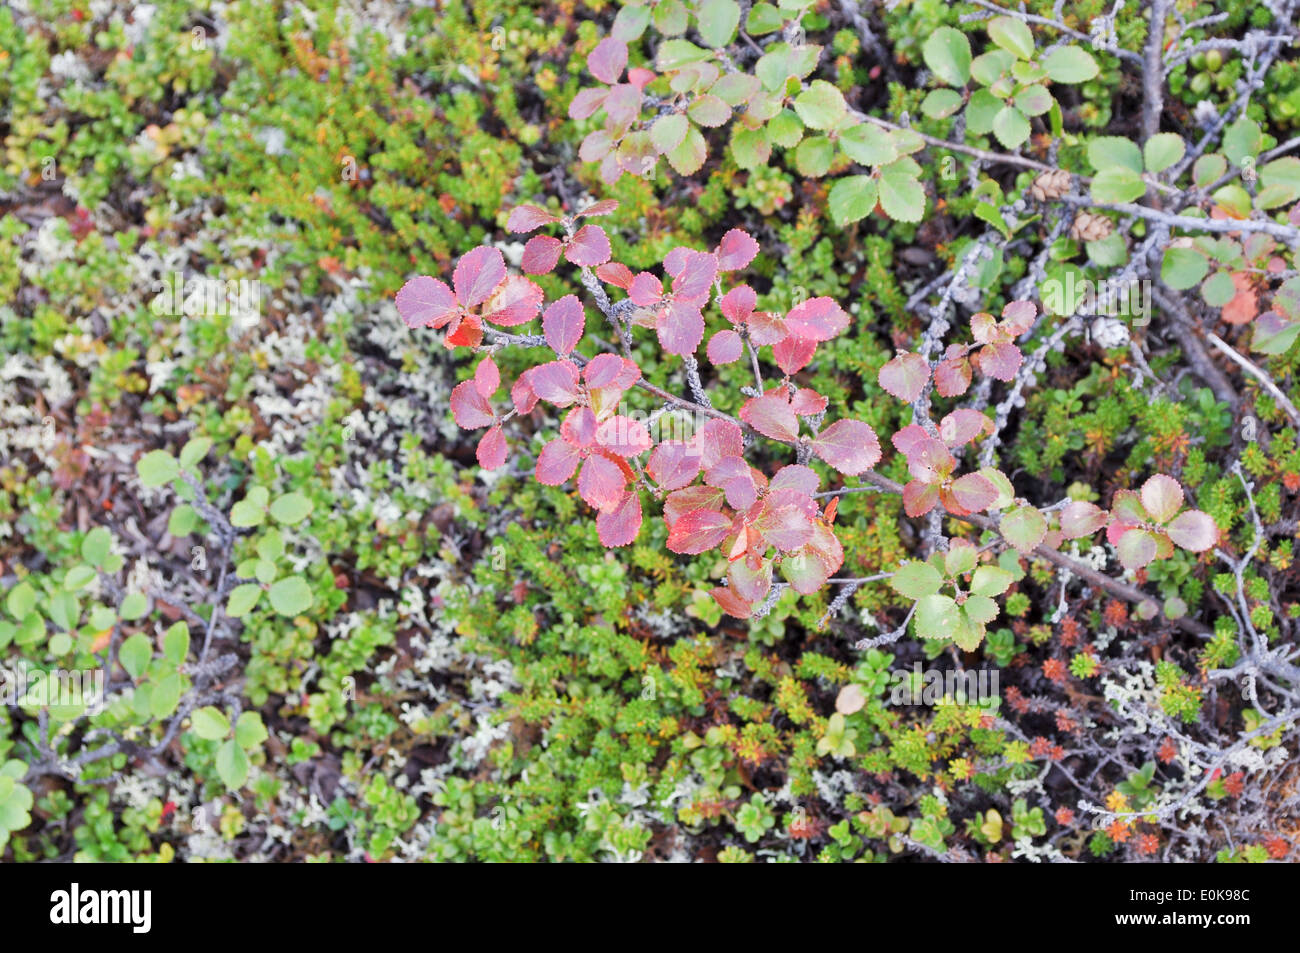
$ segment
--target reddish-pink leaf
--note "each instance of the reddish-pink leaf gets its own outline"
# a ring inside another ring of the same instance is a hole
[[[954,448],[965,445],[983,434],[993,433],[993,422],[981,412],[968,408],[960,408],[945,416],[939,423],[938,430],[940,437],[947,446]]]
[[[612,159],[615,141],[609,132],[604,129],[596,129],[589,133],[582,141],[579,147],[579,158],[585,162],[598,162],[608,159]]]
[[[664,441],[656,446],[647,463],[646,468],[652,479],[666,492],[688,486],[700,472],[700,455],[691,444],[681,441]]]
[[[603,512],[614,508],[622,499],[627,483],[624,472],[615,462],[602,454],[596,453],[588,457],[581,470],[578,483],[579,494],[592,507]]]
[[[775,494],[784,490],[793,490],[810,497],[817,491],[820,481],[815,471],[808,467],[800,465],[788,465],[783,467],[775,474],[770,483],[768,490],[769,494]]]
[[[534,409],[538,400],[538,396],[531,386],[531,367],[519,376],[511,388],[511,398],[519,414],[528,414]]]
[[[561,407],[570,405],[582,397],[578,385],[578,368],[569,360],[559,360],[540,365],[532,369],[530,383],[535,393],[542,399]]]
[[[474,380],[478,392],[486,399],[491,397],[496,391],[500,385],[500,376],[499,371],[492,357],[488,355],[476,366]]]
[[[812,450],[821,459],[845,475],[854,475],[866,472],[881,459],[881,449],[877,435],[868,424],[855,420],[846,419],[836,421],[822,431],[812,443]]]
[[[795,374],[810,362],[816,350],[816,342],[790,333],[788,336],[773,346],[773,357],[779,367],[787,376]]]
[[[1201,552],[1209,549],[1218,541],[1219,530],[1212,517],[1200,510],[1187,510],[1176,517],[1164,528],[1170,539],[1181,548],[1194,552]]]
[[[923,448],[926,441],[931,439],[920,424],[910,424],[896,432],[891,439],[893,446],[902,454],[909,459]]]
[[[596,276],[603,281],[625,290],[629,289],[634,279],[631,271],[627,266],[620,263],[610,262],[596,267]]]
[[[623,360],[615,354],[603,353],[593,358],[586,366],[583,372],[583,378],[589,386],[598,388],[608,386],[617,379],[622,369]]]
[[[905,485],[903,493],[904,512],[911,517],[920,517],[931,511],[938,501],[939,489],[938,484],[926,484],[914,479]]]
[[[1165,523],[1172,519],[1182,507],[1184,499],[1183,490],[1176,480],[1164,474],[1156,474],[1149,478],[1141,488],[1140,495],[1143,506],[1154,522]]]
[[[718,260],[714,255],[678,247],[665,260],[665,268],[673,275],[672,290],[673,297],[681,302],[702,305],[709,299],[718,270]],[[676,252],[682,252],[679,269],[670,267],[670,262],[676,264],[678,260],[673,257]]]
[[[452,291],[444,282],[428,276],[419,276],[406,282],[397,293],[395,300],[398,311],[409,328],[425,327],[442,328],[459,309]]]
[[[633,490],[626,493],[620,501],[609,510],[598,514],[596,524],[600,542],[607,547],[619,547],[628,545],[636,540],[642,525],[642,511],[639,495]]]
[[[561,426],[561,435],[564,440],[578,448],[586,448],[591,446],[596,442],[598,426],[596,416],[589,407],[577,407],[569,412]]]
[[[754,607],[729,587],[719,586],[710,590],[712,596],[725,613],[736,618],[744,620],[751,617]]]
[[[1075,539],[1090,536],[1106,525],[1109,514],[1092,503],[1084,501],[1072,501],[1061,510],[1060,521],[1061,533],[1067,539]]]
[[[981,312],[972,316],[971,321],[972,334],[976,342],[983,344],[991,343],[999,339],[997,320],[989,313]]]
[[[929,363],[922,355],[903,351],[882,367],[878,375],[878,382],[883,389],[900,400],[910,403],[919,398],[930,375]]]
[[[740,229],[731,229],[724,235],[715,252],[718,262],[718,270],[724,272],[740,270],[752,262],[759,250],[759,245],[748,233]]]
[[[815,415],[824,411],[828,405],[828,398],[808,388],[800,388],[791,399],[791,408],[797,415],[806,417]]]
[[[502,326],[516,326],[532,320],[540,309],[544,295],[542,289],[532,281],[521,276],[511,276],[504,280],[483,306],[483,320]]]
[[[733,363],[741,358],[743,354],[743,341],[736,331],[729,329],[725,329],[713,335],[710,339],[706,351],[708,359],[713,365],[723,365]]]
[[[580,451],[569,442],[558,438],[547,443],[538,457],[535,472],[536,479],[544,485],[557,486],[563,483],[573,475],[582,456]]]
[[[580,120],[590,117],[603,106],[610,90],[603,88],[582,89],[573,99],[569,108],[569,115],[571,119]]]
[[[965,393],[971,383],[972,375],[970,362],[964,357],[946,359],[940,362],[935,369],[935,386],[937,391],[941,396],[948,397],[958,396]]]
[[[585,325],[585,312],[579,300],[575,295],[569,294],[555,301],[544,312],[542,321],[544,335],[548,345],[554,350],[564,355],[570,354],[584,333]]]
[[[628,289],[630,299],[639,307],[648,307],[658,304],[663,296],[662,284],[658,278],[648,272],[640,272],[634,276]]]
[[[786,316],[785,320],[790,333],[814,342],[820,342],[832,339],[848,327],[849,317],[831,297],[818,297],[803,302],[792,309]]]
[[[567,244],[564,253],[567,260],[581,267],[594,267],[609,261],[611,252],[610,244],[604,229],[596,225],[586,225],[577,231]]]
[[[798,420],[787,400],[778,393],[769,393],[759,397],[749,399],[742,407],[739,414],[740,418],[760,433],[773,439],[784,441],[794,441],[798,435]]]
[[[547,274],[556,267],[563,245],[559,239],[545,235],[540,235],[532,237],[525,245],[519,266],[528,274]]]
[[[729,456],[741,456],[743,452],[743,434],[740,428],[729,420],[710,419],[703,424],[695,435],[695,441],[701,460],[701,466],[706,469],[716,465],[723,458]]]
[[[616,415],[599,424],[596,434],[596,441],[610,451],[624,457],[632,457],[651,449],[651,438],[643,423],[626,416]]]
[[[1140,529],[1128,529],[1122,533],[1116,545],[1116,550],[1122,565],[1127,569],[1135,571],[1147,565],[1158,556],[1158,541],[1152,532]]]
[[[1022,352],[1013,344],[997,342],[983,346],[972,359],[983,373],[998,380],[1007,381],[1014,380],[1023,360]]]
[[[494,426],[481,438],[476,449],[476,456],[479,463],[484,469],[491,470],[496,469],[505,464],[507,452],[507,443],[499,426]]]
[[[1030,330],[1037,314],[1037,309],[1033,301],[1013,301],[1007,304],[1001,312],[1003,331],[1012,340]]]
[[[663,513],[665,521],[670,530],[681,517],[696,510],[715,510],[720,511],[725,501],[724,491],[715,487],[695,485],[670,493],[665,500]]]
[[[611,214],[618,209],[619,205],[618,201],[610,199],[598,201],[578,212],[574,218],[603,216]]]
[[[693,354],[702,340],[704,331],[704,319],[698,306],[674,300],[656,316],[656,329],[660,343],[667,353],[679,355]]]
[[[697,555],[717,547],[731,532],[733,523],[732,519],[720,512],[709,509],[697,509],[678,518],[671,527],[667,543],[668,549],[680,554]]]
[[[619,134],[639,118],[642,104],[642,90],[636,86],[631,84],[620,84],[610,88],[604,102],[605,111],[610,125]],[[619,165],[626,171],[640,170],[640,162],[653,154],[648,134],[644,138],[644,148],[629,148],[631,136],[625,137],[618,155]]]
[[[749,330],[752,343],[756,346],[775,345],[789,338],[789,331],[783,319],[769,312],[762,312],[754,311],[745,318],[745,323]],[[809,342],[810,346],[815,347],[815,342]]]
[[[533,204],[523,204],[512,210],[507,222],[507,230],[516,233],[524,233],[532,231],[541,226],[557,222],[559,218],[545,209]]]
[[[732,323],[737,325],[744,324],[756,305],[757,297],[753,289],[747,285],[742,284],[735,287],[725,294],[719,301],[719,307],[723,315]]]
[[[943,441],[927,436],[912,441],[907,457],[910,473],[916,478],[924,482],[931,483],[941,482],[955,469],[956,461]]]
[[[723,489],[728,503],[734,510],[747,510],[757,500],[759,488],[756,484],[752,468],[739,456],[727,456],[706,471],[705,480],[708,484]]]
[[[471,430],[491,425],[495,419],[490,405],[477,388],[474,381],[467,380],[454,387],[449,399],[455,421],[461,428]]]
[[[605,83],[613,84],[618,82],[628,62],[628,49],[627,44],[612,37],[607,37],[599,42],[586,59],[588,68],[595,77]]]
[[[739,598],[748,602],[761,602],[770,590],[772,582],[772,560],[750,558],[736,560],[730,563],[728,569],[728,589],[736,594]]]
[[[951,493],[958,506],[968,512],[977,512],[987,508],[997,501],[999,495],[996,486],[982,474],[974,473],[960,477],[952,483]]]
[[[767,543],[784,552],[789,552],[799,549],[812,538],[813,525],[807,514],[794,506],[781,506],[764,513],[755,521],[755,525]]]
[[[459,304],[464,308],[471,308],[487,300],[497,287],[506,277],[505,262],[499,249],[487,246],[479,246],[460,258],[453,274],[453,284]]]

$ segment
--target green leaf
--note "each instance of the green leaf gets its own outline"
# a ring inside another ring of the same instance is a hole
[[[1221,308],[1228,304],[1236,295],[1236,289],[1230,273],[1226,271],[1218,271],[1204,282],[1200,289],[1203,299],[1211,306]]]
[[[6,607],[12,617],[21,620],[34,610],[37,600],[36,591],[28,582],[24,581],[17,584],[9,593],[6,600]]]
[[[1078,47],[1057,47],[1048,53],[1042,60],[1042,65],[1053,82],[1068,84],[1077,84],[1094,79],[1099,74],[1099,68],[1094,58],[1086,51]]]
[[[973,92],[967,105],[966,114],[967,128],[969,132],[975,135],[985,135],[992,132],[995,119],[1004,107],[1003,101],[985,89],[978,89]]]
[[[80,564],[70,569],[64,579],[63,586],[66,591],[77,591],[83,588],[96,578],[97,572],[92,566]]]
[[[685,32],[689,23],[689,16],[687,8],[678,0],[661,0],[654,8],[652,16],[655,29],[665,36],[676,36]]]
[[[82,543],[81,550],[82,558],[98,567],[103,567],[106,559],[110,555],[112,538],[110,533],[105,527],[96,527],[88,532]]]
[[[996,619],[999,611],[996,602],[987,596],[978,594],[971,594],[963,605],[963,612],[974,625],[981,628],[988,623]]]
[[[888,216],[896,221],[911,222],[920,222],[925,210],[925,192],[918,180],[920,169],[913,160],[905,157],[881,169],[878,187],[880,204]]]
[[[1144,170],[1144,163],[1142,153],[1137,144],[1123,137],[1105,136],[1093,139],[1089,142],[1087,151],[1088,159],[1093,168],[1098,172],[1111,168],[1123,168],[1140,176]]]
[[[1143,147],[1143,152],[1146,170],[1151,173],[1159,173],[1169,168],[1182,159],[1186,148],[1183,138],[1175,133],[1159,133],[1150,137]]]
[[[1161,274],[1161,281],[1172,289],[1185,290],[1194,287],[1205,277],[1209,268],[1209,262],[1205,255],[1193,248],[1183,247],[1171,247],[1166,250],[1162,263]]]
[[[776,7],[768,3],[757,3],[751,9],[746,22],[746,32],[752,36],[759,36],[778,31],[784,27],[784,17]]]
[[[976,217],[994,227],[1006,238],[1010,238],[1011,230],[997,207],[987,202],[978,202],[973,209]]]
[[[1289,156],[1264,164],[1258,171],[1260,182],[1264,189],[1272,193],[1267,205],[1259,204],[1260,208],[1272,208],[1300,199],[1300,158]]]
[[[689,127],[689,122],[685,115],[678,113],[673,113],[666,115],[660,116],[650,128],[650,139],[656,150],[661,153],[669,152],[677,147],[684,139]]]
[[[701,37],[708,46],[715,48],[721,48],[729,44],[736,34],[741,12],[739,5],[733,0],[704,0],[697,8],[698,27]]]
[[[153,648],[152,643],[148,636],[142,633],[135,633],[124,641],[118,649],[118,660],[133,679],[137,679],[143,674],[152,658]]]
[[[707,146],[703,136],[697,127],[691,126],[688,130],[684,140],[674,149],[667,153],[666,157],[669,163],[680,175],[687,176],[692,175],[701,168],[707,156]]]
[[[856,162],[868,166],[882,166],[893,162],[900,157],[894,141],[887,131],[869,122],[863,122],[844,131],[840,136],[839,142],[845,153]]]
[[[805,138],[795,150],[795,165],[801,175],[812,178],[822,177],[828,171],[834,155],[834,145],[828,137],[819,135]]]
[[[255,583],[246,583],[238,586],[231,592],[226,609],[226,614],[232,618],[239,618],[245,615],[255,607],[262,594],[262,587]]]
[[[206,437],[197,437],[188,441],[182,449],[179,458],[179,466],[184,469],[192,469],[207,455],[213,444],[213,440]]]
[[[948,596],[935,594],[922,597],[916,604],[915,624],[917,633],[924,638],[937,639],[950,639],[960,620],[960,610],[954,599]]]
[[[939,88],[930,91],[920,106],[923,114],[931,118],[940,119],[947,118],[959,112],[963,105],[963,97],[953,89]]]
[[[168,535],[179,538],[184,537],[192,533],[199,521],[197,513],[193,507],[188,504],[183,503],[177,505],[170,514],[168,524]]]
[[[766,165],[770,154],[770,145],[765,129],[745,129],[739,126],[735,126],[732,133],[731,144],[732,155],[738,167],[744,170],[752,170]]]
[[[990,39],[999,47],[1011,53],[1021,60],[1028,60],[1033,56],[1035,49],[1033,37],[1029,27],[1021,20],[1008,16],[998,16],[989,21],[987,28]]]
[[[1016,148],[1028,139],[1031,132],[1030,124],[1024,113],[1014,106],[1004,106],[993,119],[993,133],[1005,148],[1012,149]]]
[[[234,504],[231,511],[230,519],[233,526],[239,528],[247,528],[259,525],[265,520],[265,512],[263,507],[246,498]]]
[[[1234,165],[1241,167],[1245,165],[1248,158],[1252,160],[1258,155],[1263,146],[1263,134],[1258,124],[1250,118],[1242,116],[1225,130],[1222,145],[1223,152]]]
[[[768,137],[772,143],[788,149],[796,147],[803,137],[804,126],[792,109],[784,109],[771,119],[766,126]]]
[[[963,33],[951,27],[940,27],[927,38],[922,49],[923,58],[931,71],[942,81],[950,86],[963,87],[970,79],[971,52],[969,41]]]
[[[987,87],[999,86],[999,95],[1004,96],[1011,90],[1002,90],[1002,81],[1017,61],[1013,53],[999,49],[991,49],[977,57],[971,62],[971,75],[981,85]]]
[[[164,657],[172,664],[178,666],[184,663],[188,654],[190,643],[190,637],[187,623],[183,621],[178,621],[168,628],[164,636],[163,647]]]
[[[118,613],[123,619],[132,621],[143,617],[149,610],[148,598],[143,594],[137,591],[126,593],[118,609]]]
[[[154,718],[165,718],[174,713],[178,706],[182,689],[182,682],[180,672],[172,672],[165,675],[152,684],[149,696],[150,711]]]
[[[843,119],[847,112],[847,105],[839,89],[824,80],[814,80],[794,101],[793,106],[799,117],[809,129],[828,130],[833,128]]]
[[[205,706],[194,711],[191,716],[191,728],[201,738],[214,741],[226,738],[230,732],[230,723],[226,715],[213,706]]]
[[[1031,506],[1022,506],[1007,512],[1000,522],[999,531],[1008,542],[1022,555],[1026,555],[1042,542],[1047,532],[1047,524],[1046,519],[1039,510]]]
[[[1193,165],[1193,182],[1196,187],[1203,188],[1208,186],[1223,176],[1227,168],[1227,160],[1221,155],[1216,153],[1201,156]]]
[[[295,616],[309,609],[313,603],[313,596],[307,581],[300,576],[290,576],[278,581],[270,587],[269,596],[273,610],[284,616]]]
[[[1091,196],[1093,201],[1099,204],[1120,204],[1134,202],[1145,194],[1147,186],[1141,175],[1126,168],[1112,167],[1103,170],[1094,176],[1091,187]]]
[[[179,475],[180,469],[176,460],[170,453],[160,450],[156,450],[145,454],[137,463],[137,473],[142,484],[147,487],[156,487],[161,486],[173,480]]]
[[[249,773],[250,763],[246,753],[233,738],[224,742],[218,750],[216,756],[216,766],[219,777],[226,784],[227,788],[232,790],[240,788],[245,784]]]
[[[1036,84],[1032,84],[1021,90],[1014,98],[1014,105],[1027,116],[1033,117],[1042,115],[1050,110],[1054,104],[1054,100],[1046,87]]]
[[[938,593],[943,583],[943,575],[927,562],[915,561],[903,564],[889,580],[890,587],[901,595],[914,600]]]
[[[268,733],[263,723],[260,713],[249,711],[241,714],[237,720],[235,727],[235,741],[245,750],[255,749],[268,739]]]
[[[875,181],[868,175],[855,175],[838,179],[830,190],[828,204],[832,219],[839,227],[858,221],[872,213],[877,203],[878,193]]]
[[[980,566],[975,571],[972,578],[971,589],[972,594],[989,597],[1003,594],[1015,580],[1011,573],[1002,568],[990,566]]]
[[[53,622],[65,631],[70,631],[76,628],[79,622],[81,610],[79,602],[73,594],[65,590],[59,590],[52,594],[49,599],[47,611],[49,616]]]

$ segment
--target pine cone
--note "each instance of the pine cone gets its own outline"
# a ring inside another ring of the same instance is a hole
[[[1057,169],[1039,175],[1034,181],[1029,190],[1030,196],[1039,202],[1058,199],[1064,196],[1069,190],[1071,182],[1071,176],[1068,171]]]
[[[1071,237],[1077,240],[1089,242],[1103,240],[1111,234],[1113,227],[1111,220],[1105,216],[1081,211],[1075,218],[1070,230]]]

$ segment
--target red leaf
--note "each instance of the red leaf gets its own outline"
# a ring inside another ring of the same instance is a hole
[[[506,277],[506,271],[502,253],[494,247],[479,246],[461,257],[454,271],[453,282],[458,302],[464,308],[474,307],[486,300]]]
[[[1175,517],[1165,528],[1170,539],[1181,548],[1194,552],[1202,552],[1213,546],[1219,537],[1219,530],[1212,517],[1200,510],[1188,510]]]
[[[789,335],[789,331],[783,319],[769,312],[762,312],[754,311],[745,318],[745,324],[749,328],[751,340],[755,346],[774,345],[785,340]]]
[[[577,231],[565,248],[565,256],[568,261],[581,267],[594,267],[609,261],[611,253],[610,243],[604,229],[596,225],[586,225]]]
[[[670,493],[665,501],[663,514],[670,531],[680,517],[697,510],[720,510],[725,501],[725,493],[719,488],[695,485]]]
[[[523,204],[512,210],[508,219],[507,226],[508,230],[515,233],[525,233],[534,230],[539,227],[559,221],[559,218],[548,211],[536,205],[528,204]]]
[[[893,396],[907,403],[911,403],[919,398],[930,375],[930,365],[923,355],[903,351],[882,367],[878,375],[878,382],[882,388]]]
[[[596,274],[602,281],[627,290],[634,279],[631,271],[625,264],[610,262],[596,267]]]
[[[596,202],[580,211],[574,217],[574,218],[603,216],[611,214],[618,209],[619,205],[617,200],[607,199]]]
[[[910,459],[913,454],[919,451],[926,441],[931,439],[920,424],[910,424],[896,432],[891,439],[893,446],[906,457]]]
[[[614,383],[622,369],[622,359],[615,355],[606,353],[602,353],[593,358],[586,366],[583,372],[583,378],[589,387],[604,387]]]
[[[710,592],[714,599],[727,614],[739,619],[747,619],[751,617],[753,611],[753,607],[729,587],[719,586],[713,588]]]
[[[479,442],[476,451],[477,460],[484,469],[490,470],[497,469],[505,463],[507,452],[507,443],[499,426],[490,428]]]
[[[606,547],[618,547],[625,546],[636,540],[642,525],[642,511],[639,495],[634,491],[628,491],[615,506],[608,511],[599,513],[596,520],[596,524],[600,541]]]
[[[578,387],[578,368],[569,360],[559,360],[540,365],[532,369],[530,383],[532,388],[540,398],[561,407],[570,405],[580,399],[581,393]]]
[[[815,471],[808,467],[800,465],[787,465],[779,470],[772,479],[768,488],[769,495],[778,493],[783,490],[794,490],[810,497],[817,491],[820,481]]]
[[[658,278],[648,272],[643,271],[635,275],[628,287],[629,296],[633,303],[641,307],[649,307],[658,304],[663,296],[662,284]]]
[[[983,434],[993,433],[993,422],[981,412],[968,408],[961,408],[945,416],[939,423],[938,430],[940,437],[948,447],[953,448],[965,445]]]
[[[647,463],[646,468],[652,479],[666,492],[688,486],[700,472],[700,453],[691,445],[681,441],[665,441],[656,446]]]
[[[719,300],[719,306],[722,313],[730,322],[737,325],[744,324],[756,305],[757,297],[753,289],[747,285],[741,284],[728,292]]]
[[[581,458],[580,451],[565,440],[556,438],[546,445],[538,456],[535,472],[536,479],[544,485],[557,486],[563,483],[573,475]]]
[[[723,489],[728,505],[737,510],[746,510],[757,501],[759,488],[756,484],[752,470],[741,456],[727,456],[706,471],[705,480],[709,485]]]
[[[831,297],[818,297],[806,301],[798,305],[787,314],[785,320],[791,333],[814,342],[820,342],[832,339],[848,327],[849,317]]]
[[[808,388],[800,388],[791,399],[791,408],[797,415],[806,417],[815,415],[825,410],[828,405],[828,398]]]
[[[723,365],[733,363],[741,358],[743,354],[743,342],[740,336],[735,330],[725,329],[711,336],[706,352],[709,361],[715,365]]]
[[[485,303],[483,309],[483,320],[502,326],[516,326],[530,321],[539,310],[544,296],[542,289],[530,280],[519,276],[511,276],[504,281]]]
[[[816,350],[816,342],[796,335],[791,334],[773,346],[773,355],[774,359],[783,372],[788,376],[796,373],[810,362]]]
[[[797,439],[799,426],[797,418],[786,399],[776,393],[769,393],[757,398],[751,398],[742,407],[739,414],[740,418],[760,433],[773,439],[789,442]]]
[[[672,289],[673,297],[681,302],[702,305],[709,299],[718,270],[718,261],[715,255],[678,248],[673,251],[665,261],[665,267],[673,276]],[[683,252],[680,269],[669,268],[669,264],[676,252]]]
[[[769,559],[753,559],[752,557],[731,562],[728,568],[728,590],[736,594],[739,598],[748,602],[761,602],[771,589],[773,564]],[[751,565],[752,561],[758,565]]]
[[[972,359],[983,373],[996,379],[1004,381],[1014,380],[1023,360],[1023,355],[1013,343],[993,343],[984,346]]]
[[[612,37],[607,37],[599,42],[587,57],[587,67],[595,77],[605,83],[613,84],[618,82],[628,62],[628,51],[627,44]]]
[[[616,415],[602,422],[596,431],[596,441],[610,451],[624,457],[632,457],[651,449],[651,439],[644,425],[640,422],[622,415]]]
[[[1222,308],[1221,317],[1228,324],[1247,324],[1259,314],[1258,295],[1251,283],[1249,275],[1235,271],[1231,276],[1236,295]]]
[[[951,488],[952,496],[960,507],[969,512],[976,512],[984,509],[993,504],[998,498],[998,492],[994,484],[981,474],[966,474],[954,481]]]
[[[724,272],[740,270],[752,262],[759,250],[759,245],[748,233],[740,229],[731,229],[724,235],[715,252],[718,262],[718,270]]]
[[[538,398],[531,385],[531,367],[519,376],[511,388],[511,398],[519,414],[529,414],[536,405]]]
[[[548,345],[554,350],[565,355],[570,354],[584,333],[585,327],[585,312],[578,298],[571,294],[563,297],[552,303],[544,312],[542,321],[544,335]]]
[[[970,362],[964,357],[948,358],[940,362],[935,369],[935,386],[937,391],[941,396],[948,397],[958,396],[965,393],[971,383],[972,375]]]
[[[807,515],[794,506],[783,506],[764,513],[754,524],[767,543],[784,552],[790,552],[798,549],[812,538],[813,524]]]
[[[571,102],[568,113],[571,119],[580,120],[588,118],[601,108],[610,92],[604,88],[590,88],[581,90]]]
[[[533,236],[526,244],[522,254],[520,268],[530,274],[546,274],[552,271],[557,264],[563,245],[559,239],[544,235]]]
[[[480,345],[483,337],[481,322],[477,315],[466,315],[462,314],[454,318],[448,329],[444,342],[445,347],[450,348],[461,346],[473,348]]]
[[[500,386],[500,376],[499,371],[492,357],[488,355],[478,364],[475,370],[474,381],[477,389],[483,398],[490,398]]]
[[[717,547],[732,531],[733,520],[720,512],[708,509],[698,509],[682,516],[672,525],[667,543],[669,549],[680,554],[697,555]]]
[[[840,472],[850,476],[866,472],[881,459],[881,450],[878,438],[871,426],[859,421],[848,419],[837,421],[821,432],[812,443],[812,449],[817,456]]]
[[[561,435],[563,439],[575,447],[582,448],[590,447],[596,442],[598,425],[595,415],[589,407],[577,407],[570,411],[561,427]]]
[[[704,320],[700,309],[694,305],[673,300],[656,318],[656,329],[660,343],[667,353],[679,355],[694,354],[703,337]]]
[[[453,291],[443,282],[428,276],[419,276],[406,282],[398,292],[395,299],[398,312],[409,328],[425,327],[442,328],[458,309]]]
[[[743,434],[740,428],[729,420],[710,419],[703,424],[695,436],[695,442],[700,454],[702,467],[706,469],[716,465],[723,458],[729,456],[739,456],[743,454]]]
[[[1094,504],[1084,501],[1072,501],[1063,508],[1060,517],[1061,534],[1067,539],[1075,539],[1090,536],[1105,525],[1109,515]]]
[[[453,390],[450,396],[450,403],[455,421],[461,428],[471,430],[493,424],[495,419],[490,405],[476,387],[474,381],[470,380],[458,384]]]
[[[937,484],[928,484],[914,480],[905,485],[903,493],[904,512],[911,517],[923,516],[931,510],[939,500],[939,489]]]
[[[1009,339],[1013,339],[1030,330],[1037,314],[1037,309],[1033,301],[1010,301],[1003,309],[1001,313],[1003,331],[1008,335]]]
[[[625,492],[627,481],[623,470],[613,461],[600,453],[589,456],[583,466],[579,477],[578,486],[579,493],[588,504],[599,511],[604,512],[612,509],[620,503]]]

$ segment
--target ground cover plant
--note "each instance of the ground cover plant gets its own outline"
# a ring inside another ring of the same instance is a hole
[[[24,0],[0,14],[0,848],[6,861],[1291,862],[1300,848],[1300,579],[1293,553],[1300,526],[1300,76],[1296,3],[656,0],[574,3],[207,3]]]

